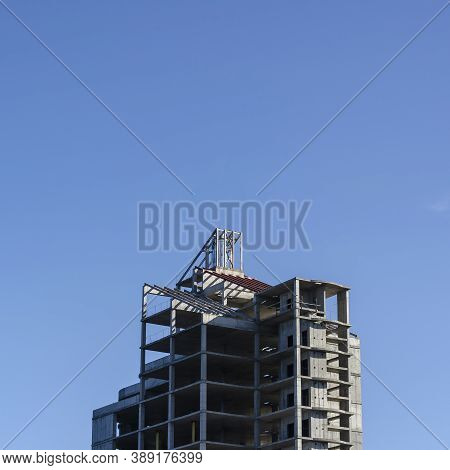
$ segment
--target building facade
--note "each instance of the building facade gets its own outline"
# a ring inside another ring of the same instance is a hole
[[[92,449],[332,449],[353,450],[362,448],[362,423],[360,341],[350,330],[349,305],[349,288],[335,283],[294,278],[272,286],[244,275],[242,260],[242,235],[238,232],[216,229],[174,288],[145,284],[143,288],[142,305],[139,383],[120,390],[118,402],[93,411]],[[160,297],[167,300],[155,306],[154,299]]]

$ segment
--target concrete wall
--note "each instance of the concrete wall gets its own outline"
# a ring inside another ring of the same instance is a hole
[[[350,334],[349,344],[352,355],[349,362],[351,387],[351,396],[350,411],[354,414],[351,418],[351,440],[354,446],[353,449],[357,450],[362,449],[362,407],[361,384],[361,374],[360,351],[360,339]]]
[[[110,414],[106,415],[93,419],[92,428],[92,449],[113,449],[113,439],[116,433],[116,424],[115,413]]]

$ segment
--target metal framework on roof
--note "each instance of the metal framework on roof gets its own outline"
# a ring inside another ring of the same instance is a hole
[[[194,258],[179,280],[176,285],[179,288],[186,277],[190,273],[194,266],[200,268],[210,269],[219,268],[243,272],[243,240],[242,233],[237,231],[216,228],[212,233],[201,249]]]
[[[144,295],[155,295],[169,297],[177,300],[199,310],[202,313],[212,313],[221,316],[227,316],[242,319],[249,320],[248,316],[230,307],[228,307],[198,294],[194,294],[176,289],[165,287],[145,285],[144,288]]]

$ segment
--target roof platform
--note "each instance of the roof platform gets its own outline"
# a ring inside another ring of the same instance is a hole
[[[271,297],[276,297],[287,292],[294,292],[295,281],[299,281],[300,289],[308,290],[321,286],[325,287],[326,297],[331,297],[342,291],[347,291],[351,289],[347,286],[322,280],[310,280],[296,277],[289,280],[268,288],[258,293],[258,296],[270,298]]]

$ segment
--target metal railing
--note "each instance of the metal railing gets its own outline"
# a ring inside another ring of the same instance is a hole
[[[274,309],[277,315],[285,313],[292,310],[296,304],[300,306],[300,308],[307,308],[315,311],[321,313],[322,311],[317,303],[310,303],[301,301],[296,303],[292,302],[281,303],[279,301],[269,304],[262,304],[262,308],[263,307],[271,309]]]
[[[168,354],[168,355],[147,363],[145,365],[145,370],[146,372],[163,367],[170,364],[172,361],[172,356]],[[173,359],[176,360],[180,359],[184,357],[184,355],[175,354]]]
[[[170,336],[171,332],[170,333],[170,328],[165,329],[167,330],[161,330],[146,336],[146,344],[149,344],[156,341],[164,338]],[[182,331],[184,331],[184,328],[176,328],[174,332],[174,334],[176,334]]]
[[[152,304],[148,304],[147,309],[146,316],[147,318],[152,316],[160,312],[169,308],[171,308],[172,303],[171,305],[172,300],[168,299],[164,301],[154,305]]]

